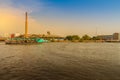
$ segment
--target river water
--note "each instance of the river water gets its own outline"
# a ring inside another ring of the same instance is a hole
[[[0,80],[120,80],[120,44],[118,43],[45,43],[37,45],[5,45],[4,43],[0,43]]]

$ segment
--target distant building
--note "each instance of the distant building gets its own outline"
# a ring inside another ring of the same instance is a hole
[[[113,40],[120,40],[120,33],[114,33],[113,36]]]
[[[113,35],[99,35],[98,38],[102,40],[113,40]]]
[[[120,33],[113,33],[113,35],[98,35],[98,38],[102,40],[108,41],[112,40],[111,41],[113,40],[114,41],[120,41]]]
[[[14,38],[15,36],[15,34],[11,34],[11,38]]]
[[[15,37],[17,37],[21,35],[20,33],[15,33]]]

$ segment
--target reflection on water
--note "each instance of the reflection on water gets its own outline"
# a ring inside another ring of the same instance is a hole
[[[117,44],[113,43],[48,43],[37,45],[5,45],[2,43],[0,43],[0,80],[120,80],[120,45],[118,42]]]

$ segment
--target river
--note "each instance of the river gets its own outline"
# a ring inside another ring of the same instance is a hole
[[[0,43],[0,80],[120,80],[120,44],[118,43],[45,43],[37,45],[5,45],[4,43]]]

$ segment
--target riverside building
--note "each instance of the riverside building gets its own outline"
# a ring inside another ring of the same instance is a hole
[[[114,33],[111,35],[98,35],[98,38],[102,40],[109,41],[120,41],[120,33]]]

